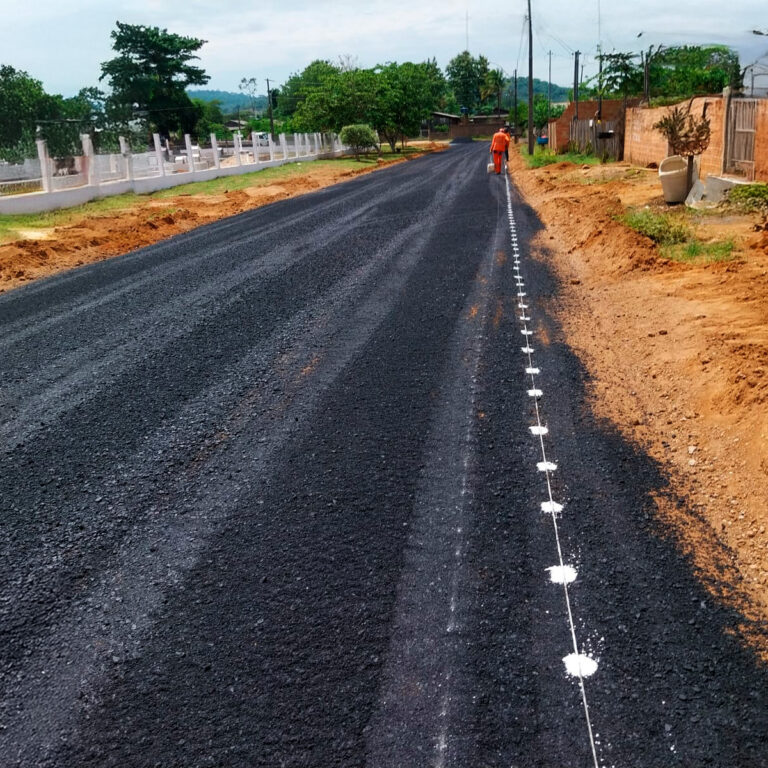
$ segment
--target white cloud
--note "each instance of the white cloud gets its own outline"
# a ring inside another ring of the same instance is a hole
[[[234,90],[242,76],[270,77],[280,82],[316,58],[334,59],[343,53],[356,57],[362,67],[390,60],[421,60],[435,56],[441,66],[465,47],[465,13],[469,10],[469,50],[483,54],[510,74],[517,66],[522,75],[527,68],[527,52],[520,48],[525,3],[513,3],[497,14],[476,0],[425,0],[402,7],[364,0],[263,0],[256,4],[245,4],[238,0],[187,0],[183,3],[167,0],[128,0],[120,3],[92,0],[38,0],[34,3],[14,4],[13,23],[0,26],[0,61],[25,70],[43,81],[48,90],[70,93],[98,81],[100,63],[111,56],[110,33],[116,20],[160,26],[175,32],[208,40],[201,52],[202,65],[211,76],[211,87]],[[753,27],[765,28],[765,0],[742,0],[724,12],[722,4],[714,1],[671,3],[666,0],[602,3],[601,30],[604,50],[638,50],[651,44],[719,42],[737,47],[746,65],[768,49],[768,42],[750,34]],[[533,1],[535,75],[546,80],[548,49],[552,49],[553,80],[566,86],[572,78],[574,49],[582,50],[588,73],[594,67],[598,37],[597,0],[578,7],[570,0]]]

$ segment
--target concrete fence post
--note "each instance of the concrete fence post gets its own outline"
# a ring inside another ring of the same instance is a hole
[[[38,157],[40,163],[41,181],[44,192],[48,193],[52,191],[52,171],[47,148],[47,142],[43,139],[37,139],[36,142]]]
[[[299,157],[301,148],[300,143],[301,142],[300,135],[293,133],[294,149],[294,155],[297,159]]]
[[[282,156],[282,159],[285,160],[288,158],[287,148],[287,144],[286,135],[283,133],[279,134],[279,138]]]
[[[272,134],[270,132],[268,135],[268,140],[269,160],[274,162],[275,156],[275,146],[272,138]]]
[[[94,148],[89,134],[81,134],[80,137],[83,150],[83,155],[86,164],[87,182],[88,186],[98,186],[98,176],[96,166]]]
[[[241,167],[242,164],[242,159],[241,152],[242,150],[241,135],[238,131],[233,134],[233,140],[234,148],[236,159],[236,164]]]
[[[320,153],[318,145],[318,135],[319,134],[315,133],[313,135],[313,139],[314,153],[317,157]]]
[[[159,176],[165,176],[165,159],[163,154],[159,133],[153,133],[153,140],[156,159],[158,166]]]
[[[187,159],[188,169],[191,173],[195,171],[195,165],[192,147],[191,138],[189,134],[184,134],[185,148]]]
[[[52,176],[47,147],[47,142],[43,139],[37,139],[36,144],[39,163],[40,167],[41,183],[44,192],[48,192],[52,191]]]
[[[127,141],[123,136],[118,136],[119,140],[120,150],[126,166],[126,179],[130,181],[134,181],[134,175],[133,160],[130,146]]]
[[[251,137],[252,141],[253,159],[254,164],[259,164],[259,141],[256,132],[252,132]]]
[[[220,162],[219,149],[217,141],[216,133],[211,133],[210,136],[211,145],[213,154],[214,166],[218,170],[220,167]]]

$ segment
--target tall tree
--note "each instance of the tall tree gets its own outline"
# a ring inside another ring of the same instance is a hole
[[[489,68],[488,60],[482,55],[475,58],[466,50],[451,59],[446,68],[447,80],[460,106],[466,107],[470,112],[475,110],[481,103],[481,89],[485,81]]]
[[[506,80],[503,73],[500,69],[494,69],[487,72],[485,79],[481,88],[481,96],[483,100],[495,98],[497,102],[496,107],[498,115],[501,113],[501,97],[506,84]]]
[[[38,119],[44,116],[41,112],[47,96],[43,88],[42,83],[32,78],[25,72],[4,64],[0,69],[0,160],[17,161],[34,155],[34,142]]]
[[[200,115],[200,110],[194,106],[186,92],[188,85],[205,85],[210,78],[202,69],[189,62],[199,58],[195,53],[205,44],[205,40],[177,35],[160,28],[117,22],[117,29],[112,32],[113,48],[119,55],[101,65],[101,80],[107,78],[113,91],[111,99],[123,109],[133,109],[147,113],[150,124],[166,137],[173,130],[192,131]]]
[[[387,141],[394,152],[397,141],[418,133],[421,125],[437,107],[440,96],[444,89],[436,75],[433,62],[417,64],[406,62],[402,64],[390,63],[376,68],[376,92],[369,114],[372,125]]]

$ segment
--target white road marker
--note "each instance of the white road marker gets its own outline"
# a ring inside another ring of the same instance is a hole
[[[528,375],[537,375],[540,373],[540,369],[537,367],[527,367],[524,372]]]
[[[540,397],[543,395],[543,391],[541,389],[533,388],[534,389],[529,389],[527,392],[529,397]]]
[[[564,565],[548,567],[546,570],[549,571],[551,582],[557,584],[569,584],[574,582],[577,577],[577,571],[572,566]]]
[[[521,351],[526,354],[534,354],[534,350],[531,346],[521,347]]]
[[[552,514],[557,514],[563,511],[563,505],[553,501],[546,501],[541,503],[541,508],[542,512]]]
[[[522,331],[521,329],[521,334],[525,336],[531,336],[533,335],[533,331],[527,329],[523,329]]]
[[[551,472],[556,471],[557,467],[555,463],[548,461],[537,462],[537,469],[541,472]]]
[[[548,428],[545,426],[530,426],[529,428],[532,434],[536,436],[542,436],[548,434]]]
[[[597,670],[598,666],[597,662],[590,657],[584,654],[579,654],[573,653],[563,658],[568,674],[575,677],[583,678],[591,676]]]

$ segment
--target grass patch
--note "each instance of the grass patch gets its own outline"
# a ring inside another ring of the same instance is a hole
[[[521,145],[520,151],[523,158],[529,168],[537,168],[561,162],[567,162],[575,164],[582,164],[596,165],[601,163],[601,159],[591,154],[573,152],[567,152],[563,154],[558,154],[548,149],[536,147],[533,154],[529,156],[526,145]]]
[[[740,184],[735,186],[728,190],[727,197],[728,203],[742,210],[749,211],[768,211],[768,184],[764,183],[753,183],[751,184]]]
[[[618,218],[622,223],[641,234],[647,236],[656,243],[663,246],[670,246],[686,242],[691,239],[690,229],[684,224],[674,220],[668,214],[658,213],[646,209],[642,210],[631,210]]]
[[[666,246],[662,248],[662,255],[666,258],[683,263],[709,263],[729,261],[733,258],[734,242],[730,239],[726,241],[706,243],[693,240],[680,244]]]

